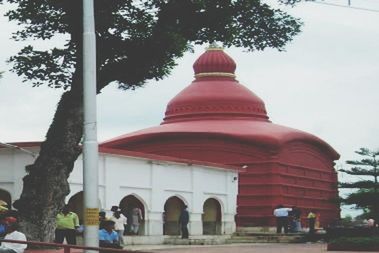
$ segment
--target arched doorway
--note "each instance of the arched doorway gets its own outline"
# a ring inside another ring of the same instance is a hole
[[[145,208],[144,204],[135,196],[133,195],[129,195],[125,197],[120,201],[119,207],[122,211],[122,212],[127,218],[127,223],[126,233],[130,235],[134,235],[133,234],[131,230],[131,225],[133,221],[133,217],[132,212],[133,214],[133,209],[138,208],[141,210],[142,216],[142,220],[139,220],[140,224],[138,235],[144,235],[145,233]]]
[[[1,189],[0,190],[0,200],[5,201],[3,202],[7,203],[7,208],[10,209],[11,209],[12,205],[10,204],[12,204],[11,197],[10,193],[8,191]]]
[[[84,214],[83,207],[84,203],[83,196],[83,191],[80,191],[72,196],[69,200],[67,204],[72,212],[74,212],[78,215],[80,224],[83,224],[84,220]]]
[[[164,207],[163,222],[163,231],[164,235],[180,235],[180,230],[178,221],[179,219],[180,214],[185,205],[185,203],[179,198],[175,196],[174,197],[170,197],[165,203]]]
[[[81,192],[78,192],[72,196],[70,198],[67,203],[70,209],[70,211],[74,212],[78,215],[80,224],[84,224],[84,195],[83,191],[79,191]],[[102,201],[98,200],[98,206],[101,207],[101,202]]]
[[[209,198],[204,202],[203,209],[202,219],[203,227],[203,234],[206,235],[217,235],[221,234],[221,207],[220,202],[213,198]]]

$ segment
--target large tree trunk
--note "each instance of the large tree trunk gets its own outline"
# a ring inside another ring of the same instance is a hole
[[[54,118],[46,136],[46,140],[41,145],[41,149],[38,157],[34,163],[26,167],[27,174],[23,179],[24,182],[23,189],[20,199],[16,200],[13,205],[19,212],[20,224],[20,228],[27,236],[28,240],[42,241],[49,242],[54,241],[55,219],[56,215],[60,211],[64,204],[65,198],[70,192],[69,185],[67,180],[77,158],[81,152],[79,144],[82,137],[83,129],[83,118],[82,89],[77,87],[82,87],[81,78],[73,78],[72,89],[63,94],[58,104]],[[76,71],[76,76],[80,75],[80,71]]]

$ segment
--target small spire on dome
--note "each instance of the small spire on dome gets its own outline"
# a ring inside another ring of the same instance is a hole
[[[206,51],[217,50],[224,50],[224,49],[223,47],[218,45],[217,42],[212,42],[206,49]]]
[[[195,78],[208,77],[224,77],[235,78],[235,74],[236,65],[233,59],[228,55],[224,52],[223,48],[217,45],[214,41],[207,49],[195,62],[193,66],[195,74]]]

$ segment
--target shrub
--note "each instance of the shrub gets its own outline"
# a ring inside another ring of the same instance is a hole
[[[328,245],[328,250],[372,250],[379,251],[379,237],[377,236],[372,236],[370,237],[342,237],[331,240]]]

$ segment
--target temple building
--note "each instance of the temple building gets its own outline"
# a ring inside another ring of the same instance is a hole
[[[195,80],[168,103],[163,121],[160,125],[124,135],[102,143],[102,147],[189,159],[233,166],[244,169],[239,176],[238,206],[236,220],[238,226],[267,226],[274,225],[273,209],[279,204],[299,207],[304,215],[313,208],[320,216],[321,225],[325,225],[339,217],[339,208],[332,200],[338,196],[336,172],[334,168],[334,161],[339,159],[339,154],[329,145],[318,137],[302,131],[272,123],[267,114],[264,102],[258,96],[238,82],[235,75],[236,64],[233,59],[224,52],[222,48],[211,47],[200,56],[193,65]]]
[[[327,225],[339,216],[339,207],[331,201],[338,196],[337,185],[337,176],[334,166],[339,154],[328,144],[314,135],[298,130],[275,124],[270,121],[263,101],[258,96],[238,82],[235,75],[236,63],[219,47],[210,47],[194,63],[195,78],[193,82],[173,98],[168,104],[163,121],[160,125],[124,135],[101,143],[99,147],[99,203],[101,208],[107,209],[116,204],[124,210],[126,215],[135,207],[141,208],[143,215],[143,223],[139,234],[146,237],[140,241],[128,241],[128,243],[159,243],[164,241],[166,235],[178,235],[177,219],[184,205],[189,206],[190,218],[189,228],[191,236],[214,235],[230,236],[236,230],[236,226],[244,226],[265,227],[274,225],[273,209],[280,204],[300,207],[304,217],[313,208],[320,216],[321,227]],[[0,198],[10,204],[20,196],[25,165],[32,163],[39,151],[40,141],[0,146]],[[76,163],[74,169],[69,178],[71,192],[67,199],[68,205],[82,217],[82,162],[80,157]],[[138,240],[137,237],[126,237],[130,240]]]

